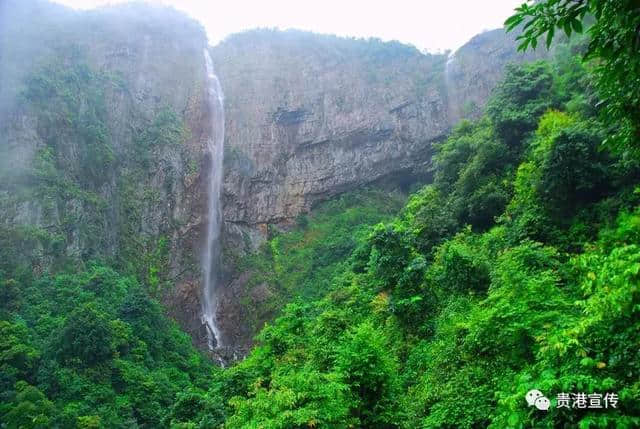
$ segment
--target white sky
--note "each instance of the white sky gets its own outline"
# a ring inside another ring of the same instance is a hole
[[[500,28],[504,21],[523,0],[324,0],[150,0],[157,3],[169,4],[198,20],[205,26],[211,44],[215,44],[230,34],[258,27],[278,28],[283,29],[294,28],[344,36],[367,37],[377,37],[384,40],[398,40],[432,52],[458,48],[476,34],[489,29]],[[82,9],[87,9],[102,5],[122,2],[125,0],[54,0],[55,2]]]

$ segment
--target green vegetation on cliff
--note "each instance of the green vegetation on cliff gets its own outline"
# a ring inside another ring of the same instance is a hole
[[[494,94],[484,118],[459,124],[448,140],[438,146],[435,158],[435,181],[411,196],[402,213],[394,220],[373,226],[346,261],[347,267],[322,284],[331,286],[323,298],[289,304],[275,321],[264,328],[250,357],[222,374],[228,414],[227,427],[484,427],[634,427],[640,424],[638,292],[640,273],[639,163],[600,149],[608,130],[584,104],[585,97],[594,97],[589,78],[579,61],[561,61],[510,67]],[[556,408],[555,395],[564,392],[614,392],[620,396],[617,410],[571,410]],[[528,408],[523,396],[531,389],[540,389],[552,398],[552,407],[547,413]]]
[[[142,234],[141,225],[145,220],[144,205],[159,205],[162,195],[152,187],[150,171],[162,162],[160,152],[167,147],[179,147],[188,135],[181,118],[169,107],[158,110],[150,120],[139,119],[139,128],[132,131],[133,147],[115,152],[107,123],[113,114],[106,108],[107,89],[121,95],[129,90],[121,78],[97,71],[86,63],[86,53],[73,44],[59,49],[57,59],[38,68],[27,80],[19,108],[33,115],[35,124],[34,134],[42,141],[27,171],[2,170],[3,190],[0,203],[5,210],[0,229],[0,235],[10,243],[20,243],[20,246],[3,246],[0,250],[0,268],[11,271],[19,265],[34,265],[43,260],[56,270],[79,265],[96,258],[106,260],[120,270],[135,273],[140,280],[150,283],[156,291],[164,280],[157,277],[159,273],[166,273],[167,241],[163,234]],[[26,227],[12,220],[25,210],[24,205],[35,200],[42,204],[41,223],[48,227]],[[165,181],[162,185],[166,194],[172,194],[171,169],[167,167]],[[112,229],[119,226],[117,238]]]
[[[167,415],[167,411],[182,396],[207,389],[217,371],[208,359],[193,349],[190,338],[165,316],[162,308],[133,277],[120,275],[111,269],[98,264],[90,264],[85,271],[35,277],[27,273],[15,273],[12,277],[0,271],[0,388],[1,392],[0,419],[4,428],[38,428],[159,427]],[[216,410],[206,416],[216,422]]]
[[[640,164],[637,154],[637,109],[636,89],[622,93],[612,89],[611,81],[637,82],[637,59],[626,57],[630,25],[637,31],[637,21],[624,19],[632,2],[588,1],[563,9],[569,2],[549,0],[521,10],[512,22],[538,16],[531,41],[559,25],[577,31],[586,12],[594,14],[589,51],[602,60],[594,69],[568,52],[584,50],[582,42],[557,48],[558,59],[509,67],[480,119],[462,122],[435,149],[432,183],[413,193],[398,213],[401,197],[369,190],[328,202],[288,232],[277,232],[255,253],[234,261],[248,276],[247,287],[253,292],[266,284],[263,308],[255,308],[256,318],[278,313],[258,334],[255,347],[244,360],[225,370],[213,366],[165,314],[154,297],[166,268],[166,240],[157,236],[139,240],[140,199],[157,197],[135,186],[146,171],[125,167],[115,187],[125,202],[117,207],[121,216],[131,216],[121,257],[95,261],[104,245],[96,242],[96,252],[82,256],[80,264],[55,259],[73,235],[64,225],[77,224],[86,235],[100,237],[107,228],[93,220],[51,215],[52,228],[0,227],[0,428],[109,428],[114,427],[225,428],[522,428],[529,427],[632,428],[640,426]],[[97,79],[113,79],[77,62],[77,67],[62,70],[54,65],[31,80],[25,96],[35,111],[43,98],[61,105],[59,112],[40,111],[38,134],[48,137],[33,166],[33,188],[17,183],[1,197],[28,200],[25,189],[35,190],[51,213],[63,213],[68,200],[105,209],[99,191],[114,161]],[[178,116],[162,109],[136,133],[135,165],[144,165],[153,147],[179,144],[185,133]],[[559,408],[555,395],[580,392],[617,394],[615,409]],[[65,169],[62,138],[82,141],[78,174]],[[617,35],[620,62],[633,65],[628,81],[599,37]],[[547,412],[526,405],[525,394],[532,389],[542,390],[552,401]],[[23,257],[35,249],[54,258],[48,270]]]
[[[365,238],[371,226],[379,222],[390,220],[401,208],[407,197],[399,192],[392,192],[367,189],[348,193],[319,205],[312,214],[299,216],[295,228],[287,232],[271,231],[272,238],[261,246],[256,252],[245,255],[233,262],[235,271],[243,273],[248,277],[244,290],[245,295],[261,295],[258,302],[247,300],[245,311],[253,319],[249,321],[254,331],[266,320],[270,319],[287,303],[296,299],[307,301],[324,296],[331,287],[332,280],[339,273],[349,268],[347,258],[355,249],[357,244]]]

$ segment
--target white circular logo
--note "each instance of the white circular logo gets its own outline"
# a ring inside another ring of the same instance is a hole
[[[528,406],[535,406],[538,410],[547,411],[550,407],[550,403],[549,399],[544,396],[538,389],[533,389],[528,392],[525,396]]]

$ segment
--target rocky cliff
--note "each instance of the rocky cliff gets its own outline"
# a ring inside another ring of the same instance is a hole
[[[200,338],[199,308],[200,252],[206,202],[206,137],[210,129],[206,98],[204,52],[207,37],[199,24],[168,8],[139,5],[122,6],[79,13],[44,1],[7,0],[0,4],[0,232],[3,268],[23,264],[38,272],[71,269],[97,259],[109,262],[121,270],[134,274],[168,305],[170,313],[196,338]]]
[[[545,58],[550,54],[546,49],[540,49],[523,53],[517,51],[517,30],[507,34],[503,29],[495,29],[477,35],[450,56],[445,67],[445,76],[449,123],[454,124],[463,118],[477,116],[488,99],[492,90],[502,77],[504,68],[509,62],[519,62],[532,61]]]
[[[462,117],[477,114],[500,78],[506,62],[531,60],[536,56],[517,54],[513,37],[498,29],[475,37],[452,56],[423,54],[414,48],[394,42],[384,43],[378,40],[352,40],[295,31],[284,32],[260,30],[232,36],[213,48],[214,60],[226,94],[227,133],[225,167],[225,220],[228,232],[259,228],[269,224],[286,224],[320,200],[366,183],[402,176],[421,177],[428,171],[431,143],[444,137],[450,128]]]
[[[366,184],[400,184],[428,180],[433,143],[443,139],[458,120],[479,114],[492,89],[501,78],[503,69],[508,62],[534,59],[535,55],[517,54],[513,35],[497,30],[478,35],[453,55],[429,55],[397,42],[385,43],[378,40],[354,40],[294,31],[258,30],[232,36],[212,49],[213,57],[226,94],[226,120],[224,203],[226,253],[249,251],[264,239],[271,224],[286,228],[301,213],[309,211],[317,202]],[[224,289],[222,322],[234,343],[245,346],[252,333],[243,329],[241,302],[245,296],[242,273],[232,273]]]
[[[100,258],[139,278],[201,346],[205,341],[200,318],[200,256],[206,223],[208,165],[206,142],[211,129],[206,95],[204,53],[207,38],[199,24],[168,8],[136,5],[105,8],[89,12],[77,12],[37,0],[0,2],[0,236],[3,248],[0,268],[22,264],[34,272],[68,269]],[[227,256],[250,251],[266,238],[270,225],[285,228],[320,201],[367,184],[404,184],[428,180],[432,143],[442,139],[459,118],[479,112],[507,62],[529,59],[516,54],[513,40],[498,30],[478,36],[450,58],[445,55],[428,55],[401,43],[348,39],[294,31],[258,30],[232,36],[209,50],[226,95],[226,127],[224,181],[224,251]],[[253,332],[244,322],[244,274],[227,265],[218,320],[233,351],[247,349]]]
[[[233,36],[213,49],[213,58],[226,93],[227,135],[226,141],[224,218],[229,231],[290,222],[298,213],[308,210],[317,201],[354,187],[400,173],[423,174],[430,160],[430,142],[442,137],[448,128],[446,99],[443,94],[445,56],[424,55],[413,48],[395,43],[343,39],[294,31],[282,32],[264,30]]]

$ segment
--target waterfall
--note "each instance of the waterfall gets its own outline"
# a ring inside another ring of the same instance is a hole
[[[455,55],[455,51],[450,51],[447,56],[444,71],[444,88],[448,120],[449,124],[451,125],[457,122],[458,114],[455,108],[455,103],[454,99],[456,96],[456,88],[452,79],[451,72],[452,74],[452,66],[456,60]]]
[[[202,310],[202,322],[206,327],[208,345],[210,350],[222,346],[221,335],[216,323],[216,316],[218,303],[216,290],[220,279],[221,251],[220,237],[221,233],[222,215],[220,199],[221,194],[222,182],[224,131],[225,122],[224,117],[224,97],[219,80],[215,74],[211,57],[206,47],[204,51],[207,75],[208,97],[210,116],[210,134],[207,142],[210,155],[210,176],[208,202],[208,220],[206,236],[206,242],[203,252],[203,272],[204,278]]]
[[[444,70],[445,76],[444,75],[446,84],[448,84],[450,79],[451,69],[451,67],[455,60],[455,52],[451,50],[448,54],[447,59],[445,65],[445,72]]]

